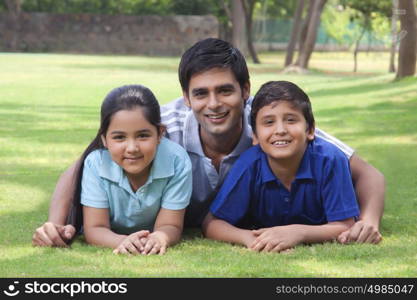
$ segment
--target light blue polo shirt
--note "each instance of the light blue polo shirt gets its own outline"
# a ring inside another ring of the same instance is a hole
[[[160,208],[179,210],[186,208],[190,200],[192,189],[192,171],[191,162],[186,151],[176,143],[162,137],[155,156],[147,182],[134,193],[122,168],[112,160],[108,150],[100,149],[92,152],[85,158],[82,182],[81,205],[97,208],[109,208],[110,224],[111,228],[115,233],[128,234],[141,230],[152,230]]]

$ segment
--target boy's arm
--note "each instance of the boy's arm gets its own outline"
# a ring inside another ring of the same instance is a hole
[[[77,161],[60,176],[51,199],[51,204],[50,204],[48,221],[36,229],[32,239],[33,246],[52,246],[67,247],[69,241],[71,241],[76,232],[74,226],[70,225],[66,225],[66,220],[68,216],[74,190],[75,186],[73,180],[77,165]]]
[[[355,242],[360,242],[379,243],[381,240],[381,235],[379,232],[379,227],[384,208],[385,186],[385,180],[383,174],[375,168],[363,160],[358,156],[354,154],[350,160],[350,166],[357,196],[359,202],[360,212],[359,221],[355,223],[352,227],[339,235],[338,241],[342,243]]]
[[[243,245],[249,248],[255,239],[255,237],[251,230],[246,230],[238,228],[223,220],[217,218],[210,213],[208,213],[204,220],[202,225],[203,233],[206,237],[211,239],[233,243]]]
[[[341,221],[332,222],[322,225],[307,225],[295,224],[283,226],[279,226],[268,228],[264,228],[253,231],[254,235],[257,236],[253,243],[251,244],[250,248],[255,251],[274,252],[280,252],[292,248],[298,244],[307,243],[318,243],[333,240],[342,232],[346,230],[355,223],[352,218]]]

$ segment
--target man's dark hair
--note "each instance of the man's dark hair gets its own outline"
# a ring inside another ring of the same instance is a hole
[[[309,98],[305,92],[295,84],[287,81],[269,81],[261,86],[261,87],[254,97],[251,108],[250,121],[253,132],[256,133],[256,117],[260,109],[275,102],[282,101],[287,101],[295,108],[301,111],[307,123],[307,132],[315,128],[315,122]]]
[[[221,68],[230,68],[236,79],[239,83],[242,90],[246,83],[249,83],[249,74],[245,59],[239,50],[226,41],[214,38],[208,38],[196,43],[183,54],[181,60],[179,67],[179,78],[182,89],[184,92],[188,93],[189,83],[193,75],[218,67]]]

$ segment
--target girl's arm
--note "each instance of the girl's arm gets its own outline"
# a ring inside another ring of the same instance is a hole
[[[109,215],[109,210],[106,208],[96,208],[85,206],[83,206],[83,216],[84,232],[86,240],[89,244],[100,246],[115,248],[126,238],[126,235],[120,235],[115,233],[110,230]]]
[[[278,252],[291,248],[299,244],[306,243],[319,243],[334,240],[342,232],[349,229],[354,223],[353,217],[342,221],[330,222],[323,225],[307,225],[295,224],[283,226],[278,226],[269,228],[265,228],[253,231],[253,233],[257,236],[250,248],[255,251]]]
[[[208,213],[204,221],[202,227],[204,235],[208,238],[216,240],[239,244],[243,245],[249,248],[255,239],[256,238],[252,231],[238,228],[223,220],[217,218],[210,213]]]
[[[182,230],[183,232],[183,222],[185,213],[185,209],[177,210],[173,210],[161,208],[156,219],[154,227],[154,231],[147,237],[146,242],[143,238],[142,240],[144,243],[144,249],[141,254],[163,254],[166,252],[166,248],[175,244],[180,241]]]

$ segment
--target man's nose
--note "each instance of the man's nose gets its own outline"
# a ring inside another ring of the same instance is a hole
[[[210,110],[215,110],[217,109],[221,106],[221,102],[219,101],[217,96],[216,93],[210,93],[209,96],[208,105],[207,105]]]

